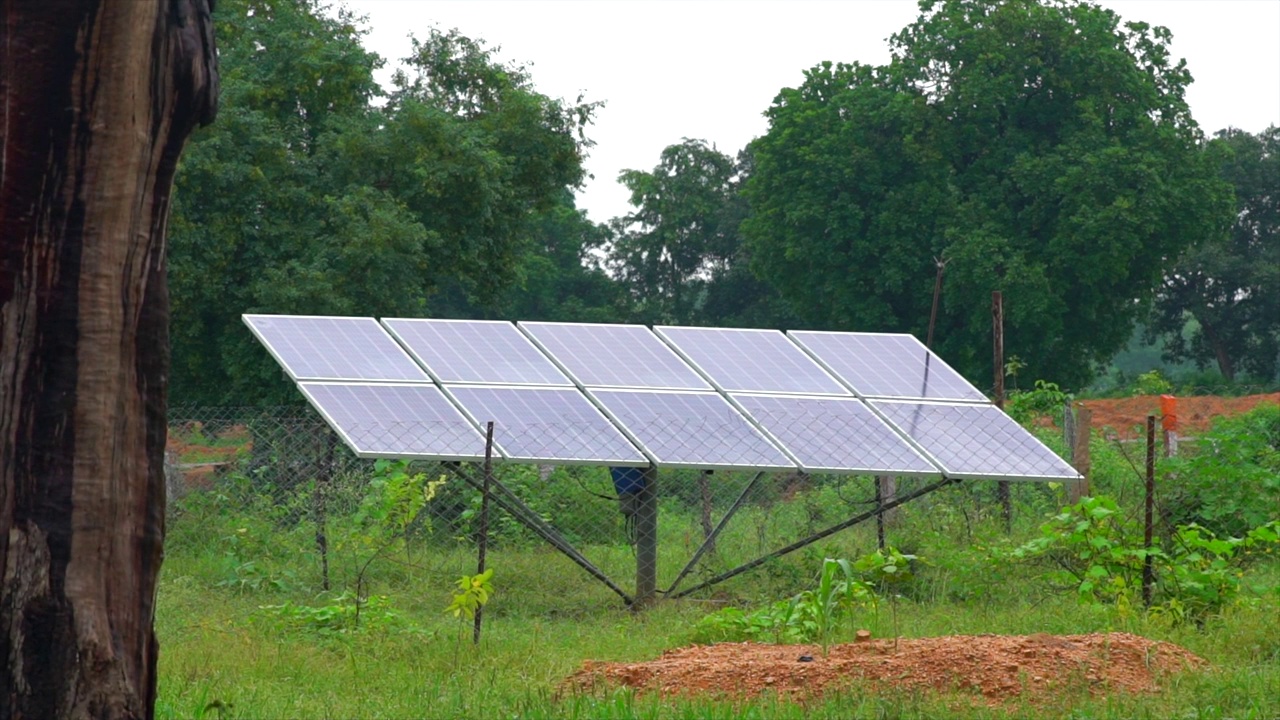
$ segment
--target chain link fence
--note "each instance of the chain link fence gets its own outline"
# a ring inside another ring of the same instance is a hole
[[[454,578],[469,567],[479,533],[483,452],[472,429],[451,438],[436,425],[411,425],[399,429],[412,434],[432,431],[433,442],[455,447],[457,462],[359,459],[311,408],[176,408],[172,409],[167,468],[171,544],[222,547],[227,583],[253,587],[280,582],[324,589],[359,586],[374,569],[383,576],[415,564]],[[658,590],[670,594],[701,585],[747,563],[766,557],[751,569],[781,580],[801,580],[799,564],[769,555],[860,516],[873,521],[878,495],[887,502],[911,496],[937,480],[904,476],[879,482],[871,476],[805,474],[783,471],[663,469],[658,475]],[[535,575],[557,563],[572,562],[625,598],[636,585],[635,500],[628,471],[602,466],[492,463],[494,505],[488,527],[490,555]],[[513,456],[538,455],[538,443],[598,447],[605,439],[567,433],[561,428],[498,430],[494,442]],[[984,481],[925,496],[889,513],[930,513],[937,503],[963,501],[976,514],[996,507],[995,483]],[[875,521],[854,532],[830,532],[808,553],[854,556],[876,548]],[[675,433],[701,452],[744,453],[715,428],[697,427]],[[1043,483],[1017,483],[1020,501],[1049,506],[1051,498]],[[837,438],[853,431],[829,425],[812,429],[815,437]],[[386,439],[385,429],[352,439],[364,449]],[[752,574],[733,581],[749,591]]]

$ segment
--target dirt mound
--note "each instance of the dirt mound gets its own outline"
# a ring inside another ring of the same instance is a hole
[[[1242,414],[1251,410],[1261,403],[1280,404],[1280,393],[1235,397],[1199,396],[1177,398],[1178,433],[1183,436],[1195,436],[1209,428],[1214,418]],[[1093,413],[1092,426],[1098,429],[1109,427],[1122,437],[1128,439],[1144,436],[1147,415],[1161,416],[1159,395],[1147,395],[1125,398],[1081,400]]]
[[[899,640],[896,649],[891,639],[833,646],[825,659],[816,645],[774,645],[751,643],[727,643],[670,650],[654,661],[633,664],[589,662],[562,683],[561,692],[584,692],[604,687],[623,686],[665,694],[699,694],[750,698],[768,690],[785,696],[816,695],[856,683],[887,689],[959,691],[971,693],[991,705],[1022,695],[1034,701],[1068,692],[1102,694],[1118,691],[1137,693],[1156,692],[1162,674],[1204,666],[1207,662],[1179,646],[1124,633],[1063,636],[1044,635],[1014,636],[980,635]]]

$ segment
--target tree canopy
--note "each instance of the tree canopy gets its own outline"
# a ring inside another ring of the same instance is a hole
[[[1169,261],[1197,242],[1220,238],[1230,221],[1230,188],[1221,180],[1184,99],[1191,74],[1168,55],[1169,31],[1137,22],[1124,23],[1110,10],[1075,1],[924,0],[920,19],[890,39],[892,61],[884,66],[824,63],[807,71],[802,86],[782,90],[768,111],[769,131],[753,143],[754,171],[744,190],[753,211],[742,227],[758,272],[787,298],[805,323],[828,328],[917,332],[926,330],[937,258],[948,263],[937,336],[942,353],[970,377],[990,377],[990,293],[1005,292],[1007,349],[1028,364],[1027,373],[1079,385],[1124,343]]]
[[[1193,360],[1202,368],[1213,362],[1226,380],[1232,381],[1242,372],[1264,382],[1280,378],[1280,180],[1280,127],[1273,126],[1256,135],[1233,128],[1217,133],[1214,142],[1220,146],[1222,176],[1232,185],[1236,196],[1235,217],[1230,233],[1190,249],[1164,279],[1157,296],[1148,334],[1165,336],[1168,361]],[[1194,321],[1189,333],[1185,332],[1188,318]]]
[[[484,42],[433,29],[418,41],[385,95],[372,76],[383,60],[362,47],[360,23],[346,11],[324,12],[315,0],[225,0],[216,9],[223,68],[222,122],[196,135],[181,165],[171,233],[175,397],[187,402],[239,402],[295,399],[273,362],[240,323],[242,312],[422,316],[444,298],[469,306],[493,305],[529,271],[524,259],[540,251],[533,243],[547,217],[565,209],[567,190],[581,183],[583,156],[589,144],[583,132],[597,105],[553,99],[537,92],[525,68],[498,62]]]

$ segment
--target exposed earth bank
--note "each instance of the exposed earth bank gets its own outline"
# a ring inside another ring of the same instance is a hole
[[[840,690],[854,683],[876,690],[917,691],[923,690],[956,691],[973,695],[977,701],[995,705],[1019,697],[1035,702],[1063,695],[1158,692],[1162,678],[1169,674],[1206,666],[1206,661],[1179,646],[1126,633],[1053,636],[1044,634],[1021,636],[976,635],[910,639],[879,640],[831,646],[825,659],[819,646],[729,643],[673,649],[653,661],[627,664],[586,661],[582,668],[564,681],[560,692],[586,692],[620,686],[664,694],[694,694],[721,697],[752,697],[767,691],[784,696],[805,696]]]

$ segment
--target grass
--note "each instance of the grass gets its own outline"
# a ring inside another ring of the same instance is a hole
[[[499,590],[487,611],[483,640],[477,648],[470,644],[470,627],[444,615],[449,582],[473,562],[466,548],[430,553],[418,564],[389,563],[381,566],[372,591],[387,594],[399,617],[388,623],[369,622],[358,632],[328,635],[289,623],[262,607],[285,602],[324,604],[307,576],[281,584],[225,584],[226,573],[235,571],[218,544],[176,546],[163,569],[157,627],[161,648],[158,717],[275,718],[289,717],[756,718],[1001,718],[1010,717],[1121,718],[1272,718],[1280,713],[1280,597],[1251,594],[1199,628],[1192,624],[1174,627],[1138,613],[1078,605],[1071,597],[1038,592],[1029,570],[992,575],[989,593],[954,593],[960,569],[982,553],[972,547],[941,548],[944,538],[900,528],[896,534],[933,539],[923,552],[942,561],[922,571],[920,583],[899,608],[900,632],[908,637],[960,634],[1076,633],[1121,630],[1178,643],[1211,661],[1209,670],[1168,678],[1164,692],[1156,696],[1080,698],[1063,707],[974,708],[963,695],[876,694],[857,688],[800,704],[768,697],[745,702],[710,698],[657,698],[622,690],[591,696],[556,697],[557,684],[586,661],[642,661],[689,642],[694,623],[713,606],[704,600],[664,602],[639,615],[623,609],[618,599],[559,556],[539,549],[496,550],[491,557]],[[782,593],[789,573],[755,573],[717,593],[735,598]],[[891,634],[888,613],[859,618],[877,637]],[[1280,570],[1273,563],[1253,570],[1263,586],[1280,580]],[[869,527],[845,532],[847,544],[873,542]]]
[[[299,615],[298,608],[339,606],[371,551],[339,510],[329,513],[330,572],[334,591],[319,594],[320,576],[306,489],[290,496],[258,497],[231,483],[187,498],[171,523],[160,587],[157,631],[161,645],[156,715],[163,718],[291,718],[296,717],[425,718],[900,718],[1225,719],[1280,718],[1280,550],[1263,556],[1249,570],[1246,593],[1202,624],[1175,625],[1135,609],[1080,605],[1072,595],[1047,588],[1038,567],[1001,562],[993,550],[1034,537],[1042,517],[1059,506],[1061,489],[1039,484],[1014,485],[1017,524],[1008,538],[993,514],[992,484],[968,483],[940,491],[902,509],[889,534],[891,543],[925,559],[898,603],[899,632],[906,637],[993,633],[1011,634],[1125,631],[1181,645],[1210,661],[1207,669],[1164,678],[1162,693],[1144,696],[1066,697],[1050,706],[977,707],[964,693],[873,692],[852,682],[846,690],[810,700],[660,697],[623,690],[560,697],[556,688],[585,661],[643,661],[690,642],[698,619],[728,602],[753,607],[808,588],[825,557],[855,558],[876,548],[874,525],[858,526],[682,601],[665,601],[639,614],[624,609],[618,597],[553,550],[508,533],[489,554],[497,594],[486,609],[483,642],[470,644],[470,626],[443,614],[454,579],[474,570],[474,549],[440,530],[378,557],[366,573],[367,592],[386,596],[391,613],[368,608],[357,632],[327,632]],[[846,517],[855,491],[818,482],[791,495],[781,492],[754,499],[720,538],[714,558],[687,579],[685,586]],[[660,587],[666,587],[702,539],[694,502],[670,494],[660,509]],[[635,561],[630,547],[615,540],[616,514],[592,526],[581,525],[581,550],[624,587],[631,588]],[[1094,487],[1133,511],[1140,499],[1133,471],[1112,447],[1094,448]],[[589,519],[590,500],[571,495],[572,483],[547,499],[547,512],[569,529],[568,517]],[[888,611],[857,617],[857,624],[884,638],[893,633]],[[726,498],[718,498],[717,517],[745,481],[716,475]],[[835,641],[849,641],[855,627],[845,626]]]

